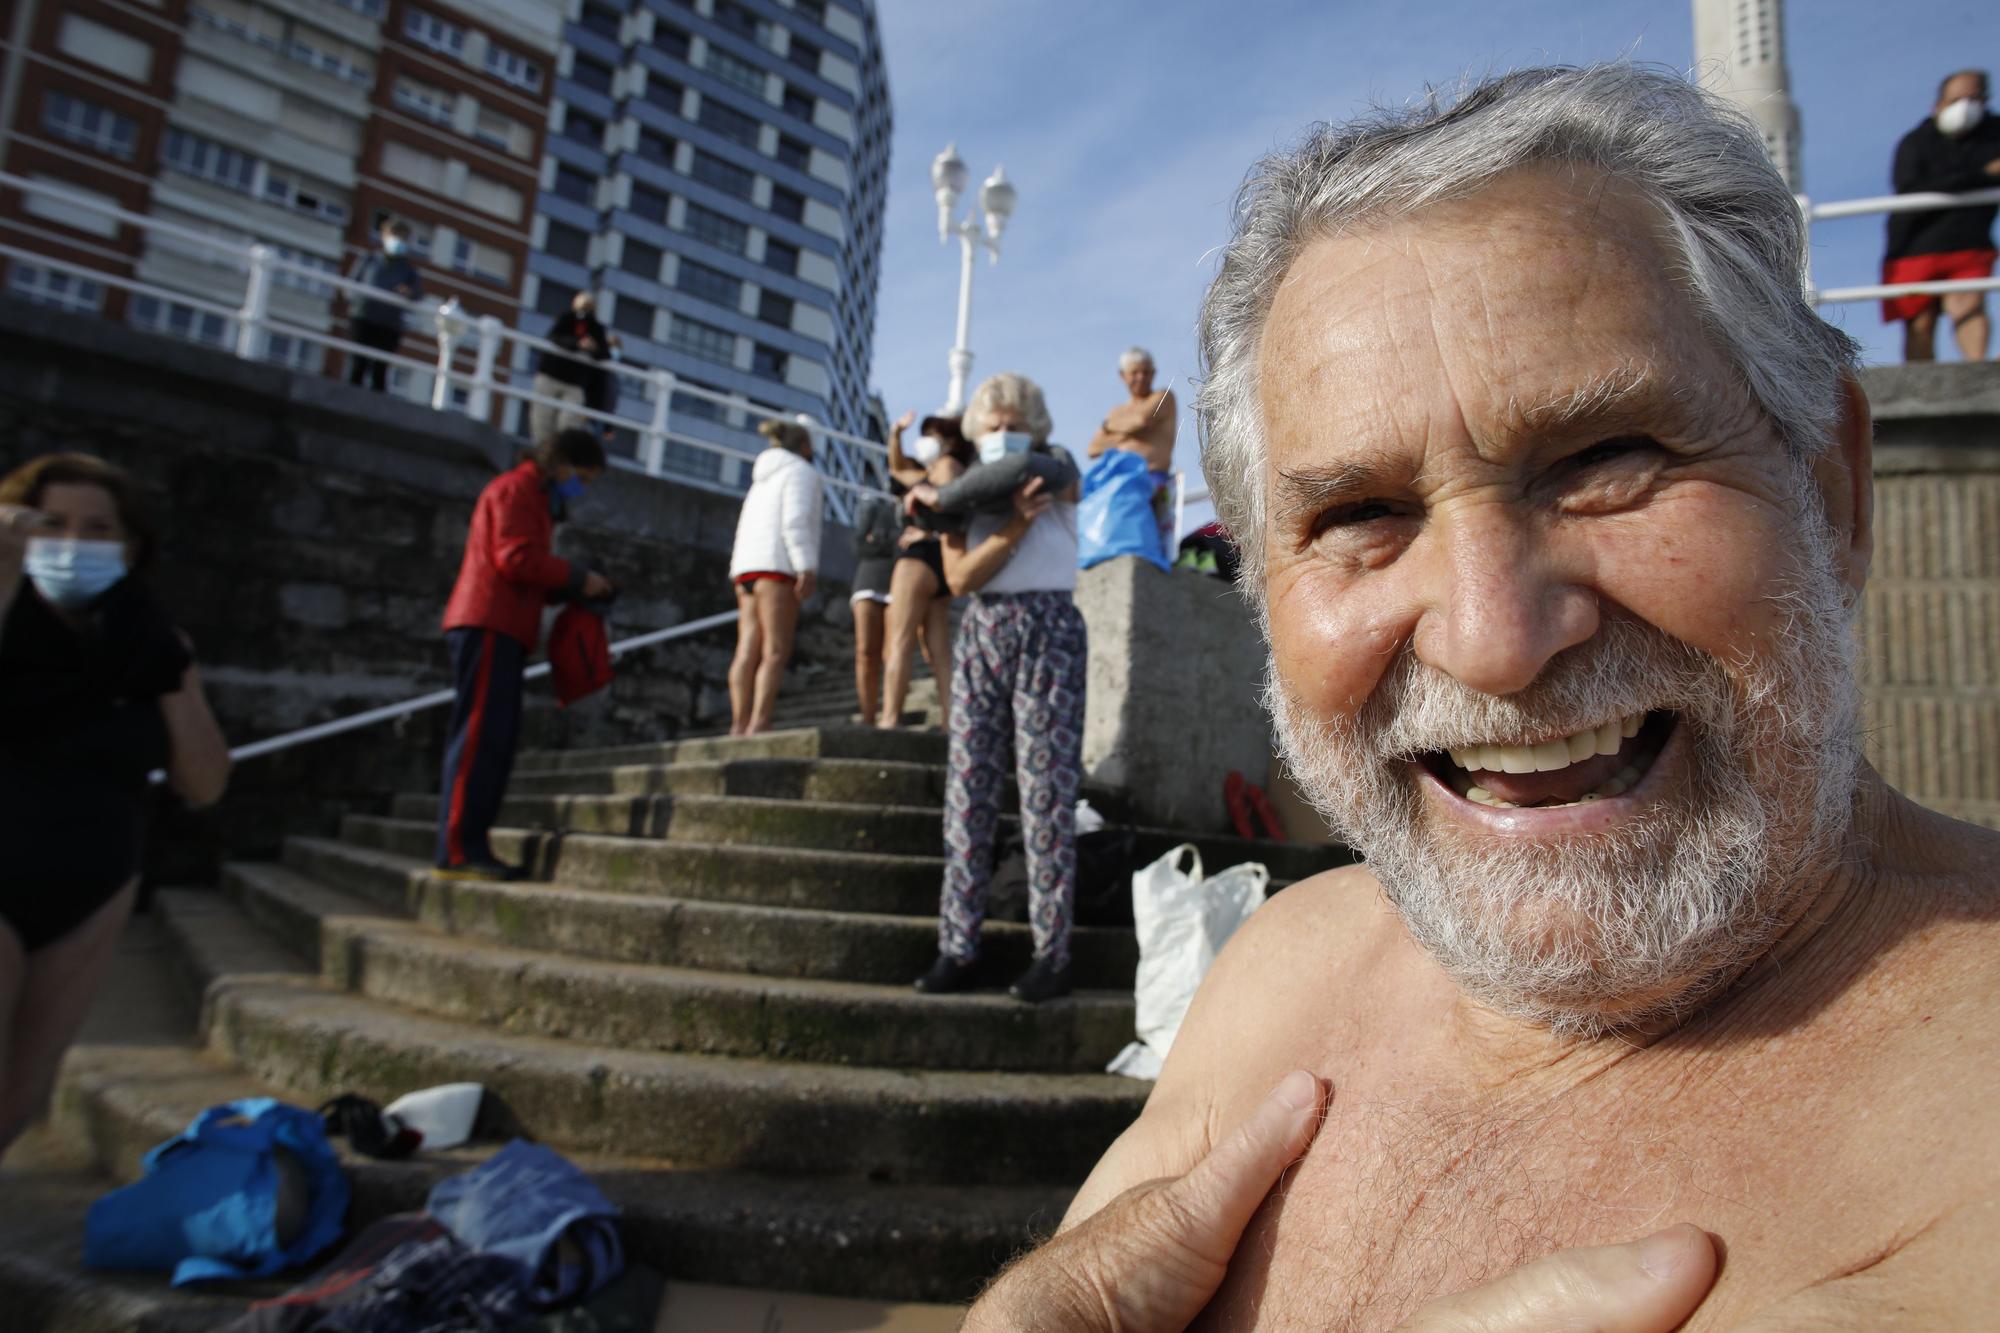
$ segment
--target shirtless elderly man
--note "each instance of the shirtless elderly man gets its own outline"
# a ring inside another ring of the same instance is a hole
[[[1968,1328],[2000,1323],[2000,1040],[2000,838],[1918,808],[1887,787],[1859,755],[1851,621],[1871,554],[1871,419],[1853,374],[1856,347],[1801,299],[1804,228],[1751,128],[1678,79],[1626,66],[1514,73],[1444,105],[1323,129],[1253,172],[1203,317],[1205,469],[1270,640],[1270,702],[1288,761],[1365,861],[1278,894],[1232,942],[1202,989],[1144,1114],[1104,1157],[1053,1242],[1002,1276],[967,1327],[1662,1329]]]
[[[1156,371],[1151,354],[1144,348],[1134,346],[1121,355],[1118,375],[1128,391],[1128,399],[1111,410],[1089,443],[1087,453],[1092,459],[1111,449],[1123,449],[1140,455],[1154,474],[1170,473],[1177,434],[1177,406],[1170,388],[1156,391],[1153,387]]]

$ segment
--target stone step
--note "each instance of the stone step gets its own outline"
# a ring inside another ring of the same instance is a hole
[[[920,995],[908,986],[762,976],[589,959],[493,945],[443,934],[273,866],[263,875],[239,868],[230,878],[239,902],[253,919],[295,922],[328,985],[419,1012],[473,1022],[499,1031],[563,1038],[632,1050],[657,1050],[894,1068],[1083,1072],[1100,1070],[1134,1035],[1131,993],[1083,991],[1040,1005],[1025,1005],[1002,994]]]
[[[554,951],[574,957],[764,975],[849,980],[903,986],[927,969],[936,954],[936,915],[907,916],[750,905],[611,893],[547,884],[500,884],[447,880],[430,875],[430,861],[343,843],[315,843],[310,859],[320,880],[453,935],[513,947]],[[1129,929],[1076,927],[1071,934],[1077,985],[1087,989],[1132,991],[1137,963],[1137,939]],[[1023,923],[988,921],[982,937],[982,957],[994,988],[1027,968],[1033,946],[1029,930]],[[254,914],[299,953],[312,952],[312,938],[251,907]],[[232,889],[240,877],[287,873],[283,866],[236,864],[224,869]]]
[[[874,802],[837,803],[736,796],[618,795],[582,796],[510,794],[501,807],[500,820],[510,827],[717,844],[809,848],[837,852],[866,852],[938,858],[944,854],[942,810]],[[1144,828],[1135,830],[1136,864],[1145,865],[1185,841],[1195,844],[1209,874],[1249,860],[1263,863],[1277,882],[1290,883],[1352,860],[1343,849]],[[393,817],[415,821],[435,819],[436,795],[404,794],[393,801]],[[1003,829],[1014,833],[1017,820],[1003,816]]]
[[[751,737],[706,736],[643,744],[610,747],[523,751],[517,761],[516,770],[523,773],[558,769],[591,769],[629,764],[661,764],[765,758],[811,758],[876,759],[936,764],[944,762],[946,739],[941,733],[880,729],[857,726],[828,726],[774,731]]]
[[[495,829],[490,838],[498,856],[533,867],[536,878],[587,888],[660,897],[911,916],[935,915],[943,871],[942,858],[674,842],[585,834],[555,835],[531,830]],[[342,841],[408,856],[428,858],[433,854],[435,831],[431,823],[349,815],[342,822]],[[310,873],[324,844],[315,840],[290,840],[286,849],[286,862]]]
[[[1066,1186],[941,1186],[820,1177],[789,1179],[752,1173],[689,1170],[646,1159],[577,1155],[572,1158],[620,1208],[628,1255],[676,1280],[902,1301],[964,1302],[1010,1255],[1054,1227],[1072,1192]],[[187,1044],[186,1018],[126,1002],[132,982],[166,967],[155,924],[139,917],[120,949],[118,971],[98,1007],[118,1006],[117,1030],[80,1041],[65,1063],[51,1129],[64,1146],[63,1180],[33,1194],[56,1244],[31,1245],[16,1174],[0,1174],[0,1293],[16,1294],[17,1270],[33,1259],[35,1286],[85,1286],[79,1267],[83,1209],[109,1185],[136,1178],[143,1155],[211,1104],[279,1093]],[[419,1209],[435,1181],[477,1165],[496,1145],[488,1142],[399,1162],[382,1162],[342,1152],[353,1195],[350,1230],[390,1213]],[[208,1330],[240,1310],[245,1299],[233,1284],[234,1307],[209,1294],[192,1302],[167,1288],[164,1275],[90,1275],[97,1297],[151,1297],[207,1315],[184,1326]],[[16,1324],[5,1326],[122,1329],[156,1326],[138,1323]]]
[[[309,1105],[346,1091],[386,1101],[409,1089],[456,1081],[481,1081],[522,1131],[568,1152],[666,1159],[681,1168],[967,1185],[1076,1184],[1142,1107],[1149,1085],[1109,1075],[910,1070],[627,1050],[544,1037],[505,1034],[475,1023],[411,1013],[368,998],[329,991],[237,908],[215,894],[164,894],[158,903],[163,922],[204,991],[204,1039],[252,1076]]]

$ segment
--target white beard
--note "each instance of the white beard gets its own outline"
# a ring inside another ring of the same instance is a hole
[[[1832,534],[1814,513],[1799,574],[1778,596],[1785,617],[1770,639],[1778,655],[1728,671],[1723,664],[1643,623],[1607,619],[1596,637],[1553,658],[1529,690],[1501,698],[1476,692],[1404,651],[1355,718],[1328,724],[1294,699],[1271,664],[1266,696],[1283,754],[1310,800],[1365,860],[1415,939],[1474,1001],[1565,1034],[1591,1034],[1687,1012],[1774,942],[1847,831],[1859,762],[1853,638],[1841,582],[1833,573]],[[1411,756],[1475,743],[1569,734],[1617,717],[1663,709],[1676,713],[1690,780],[1612,831],[1523,843],[1479,836],[1432,817]]]

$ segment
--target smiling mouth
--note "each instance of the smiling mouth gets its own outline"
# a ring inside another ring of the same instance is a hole
[[[1635,713],[1571,735],[1530,743],[1490,743],[1421,754],[1415,760],[1457,795],[1473,803],[1499,809],[1548,808],[1586,804],[1623,795],[1639,784],[1660,754],[1678,722],[1672,712]]]

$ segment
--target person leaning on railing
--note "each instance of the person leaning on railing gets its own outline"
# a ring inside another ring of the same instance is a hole
[[[1990,92],[1988,75],[1981,70],[1962,70],[1943,80],[1933,113],[1901,139],[1894,158],[1893,183],[1897,193],[1959,193],[2000,186],[2000,125],[1987,116],[1985,104]],[[1889,214],[1883,276],[1885,284],[1991,277],[1996,258],[1992,229],[1997,207],[1990,205]],[[1990,340],[1990,326],[1981,292],[1965,291],[1943,294],[1912,294],[1883,301],[1884,322],[1905,321],[1905,361],[1932,361],[1940,306],[1953,319],[1956,340],[1966,361],[1984,360]]]
[[[379,249],[355,261],[348,278],[406,301],[415,300],[422,292],[422,280],[415,266],[407,256],[411,233],[407,223],[384,219],[379,230]],[[404,331],[405,307],[397,301],[370,296],[357,298],[350,294],[351,317],[349,339],[366,347],[393,354],[400,345]],[[360,386],[365,382],[376,392],[385,391],[388,363],[380,358],[350,354],[349,384]]]
[[[46,1102],[59,1063],[108,968],[139,882],[148,773],[163,768],[176,792],[197,807],[220,799],[229,769],[228,749],[205,698],[189,645],[156,602],[145,579],[156,545],[133,479],[121,469],[85,454],[52,454],[36,458],[0,480],[0,836],[7,862],[0,874],[0,1154]]]
[[[443,764],[436,853],[438,873],[455,878],[501,880],[520,879],[522,869],[499,861],[488,840],[505,793],[518,741],[524,661],[539,639],[543,611],[552,601],[599,601],[615,592],[605,575],[553,554],[554,527],[585,486],[602,475],[607,460],[600,439],[590,430],[569,429],[537,445],[530,457],[486,485],[475,506],[459,573],[443,618],[456,691]]]
[[[595,316],[595,296],[587,290],[574,293],[569,311],[557,316],[544,336],[562,351],[540,353],[532,389],[538,397],[602,409],[608,398],[608,371],[600,363],[606,360],[617,340]],[[586,425],[583,417],[539,401],[530,408],[531,438],[537,442],[551,438],[561,429]]]

